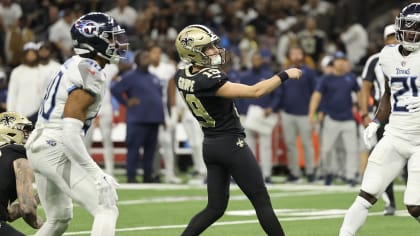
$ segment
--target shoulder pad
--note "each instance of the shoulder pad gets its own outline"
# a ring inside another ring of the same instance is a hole
[[[83,89],[88,91],[95,95],[101,93],[103,84],[104,84],[105,80],[105,79],[101,70],[101,68],[97,63],[96,61],[90,59],[82,58],[84,59],[79,62],[78,67],[82,80],[83,85]]]

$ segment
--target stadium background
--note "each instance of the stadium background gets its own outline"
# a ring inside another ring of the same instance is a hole
[[[144,0],[126,1],[139,13],[133,27],[127,28],[132,51],[140,50],[152,42],[158,42],[165,50],[169,57],[177,61],[173,41],[163,34],[157,39],[152,39],[151,32],[163,32],[170,27],[177,31],[187,24],[196,23],[208,25],[225,38],[224,44],[233,55],[238,51],[236,46],[244,35],[244,28],[250,24],[256,26],[258,39],[262,40],[271,38],[275,40],[291,31],[298,31],[304,28],[304,19],[309,16],[317,17],[319,29],[324,30],[330,43],[340,50],[346,49],[339,39],[339,35],[350,23],[358,22],[367,30],[369,37],[369,45],[367,53],[361,61],[353,67],[355,73],[360,74],[361,68],[369,55],[378,51],[382,44],[383,26],[392,23],[396,14],[400,11],[401,7],[412,1],[378,0],[348,0],[322,1],[331,4],[331,9],[322,14],[310,10],[305,13],[303,5],[316,0],[261,0],[257,1],[245,0],[189,0],[185,1],[173,0],[148,1]],[[206,201],[206,195],[204,186],[138,185],[123,185],[118,189],[120,200],[120,217],[117,224],[117,235],[146,235],[151,236],[178,235],[193,214],[203,207]],[[358,190],[344,185],[331,187],[300,185],[278,185],[269,187],[274,206],[289,236],[336,236],[345,211],[351,203]],[[32,30],[35,36],[34,41],[48,40],[49,28],[54,22],[50,18],[51,7],[56,7],[58,20],[70,9],[78,15],[91,11],[108,11],[115,7],[117,0],[14,0],[21,8],[24,16],[21,20],[19,30]],[[237,187],[233,186],[228,214],[203,235],[263,235],[253,214],[249,212],[252,208]],[[379,203],[372,210],[368,222],[359,234],[364,236],[387,235],[393,232],[408,236],[418,235],[418,223],[408,217],[402,205],[403,186],[397,186],[397,217],[382,217],[383,204]],[[113,137],[116,148],[116,158],[120,165],[124,163],[124,107],[118,107],[118,114],[114,118],[114,130]],[[79,207],[75,207],[74,218],[66,235],[88,235],[92,218]],[[7,81],[10,72],[19,62],[8,61],[6,42],[9,29],[2,27],[0,31],[0,64],[5,73]],[[277,127],[277,132],[273,132],[273,162],[283,164],[287,161],[281,135],[281,128]],[[245,24],[234,15],[249,6],[258,12],[258,17]],[[297,21],[293,26],[283,31],[275,27],[277,18],[295,17]],[[101,161],[100,134],[95,131],[93,155],[96,160]],[[20,220],[12,224],[29,235],[36,232]],[[281,66],[274,53],[268,56],[274,70]],[[13,42],[13,48],[21,48],[25,42],[24,38]],[[54,55],[61,63],[65,58],[57,48]],[[325,54],[333,53],[326,49]],[[219,11],[215,5],[221,5]],[[126,182],[120,177],[120,182]],[[314,140],[318,140],[315,133]]]

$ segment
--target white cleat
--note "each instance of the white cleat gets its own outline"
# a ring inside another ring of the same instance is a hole
[[[175,176],[170,176],[172,177],[166,177],[166,183],[173,184],[181,184],[182,182],[183,181],[179,178]]]

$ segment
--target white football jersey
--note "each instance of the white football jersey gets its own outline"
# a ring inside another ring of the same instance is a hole
[[[70,92],[78,88],[82,88],[95,96],[97,101],[88,108],[86,119],[83,129],[86,131],[90,126],[92,121],[96,116],[100,108],[102,98],[104,95],[106,87],[105,77],[100,66],[94,60],[80,57],[76,55],[67,60],[61,67],[59,71],[51,81],[48,86],[38,114],[38,120],[36,126],[48,127],[50,126],[55,127],[60,124],[63,118],[64,108],[67,99]]]
[[[391,91],[390,104],[391,102],[391,113],[389,119],[389,123],[386,127],[386,132],[406,139],[411,138],[411,134],[415,136],[420,135],[420,112],[411,113],[407,111],[406,104],[407,100],[411,98],[420,96],[419,92],[420,88],[420,50],[412,52],[407,56],[403,56],[399,51],[399,45],[388,45],[383,48],[380,54],[378,63],[380,64],[384,73],[388,79],[388,84]]]
[[[162,61],[162,59],[158,66],[149,65],[148,67],[148,71],[159,79],[162,89],[162,95],[163,103],[167,105],[168,99],[168,85],[170,80],[172,79],[176,72],[176,66],[170,62]],[[168,117],[168,113],[167,109],[164,109],[165,117]]]

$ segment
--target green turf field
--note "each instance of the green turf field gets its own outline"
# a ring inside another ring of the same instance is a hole
[[[205,186],[171,185],[126,185],[122,184],[119,189],[119,208],[120,214],[117,224],[117,235],[126,236],[163,236],[180,235],[190,218],[206,204],[206,197]],[[273,205],[287,235],[292,236],[337,236],[345,211],[350,205],[358,192],[358,188],[351,188],[343,185],[326,187],[319,185],[292,185],[276,184],[269,187]],[[201,235],[205,236],[254,236],[265,235],[258,223],[250,203],[234,184],[231,190],[231,198],[226,215]],[[392,235],[419,236],[420,226],[414,219],[410,218],[402,204],[402,196],[403,186],[396,186],[397,216],[381,216],[385,204],[381,200],[371,209],[367,222],[358,235],[363,236],[387,236]],[[65,235],[89,235],[92,218],[85,210],[76,206],[71,224]],[[12,224],[30,236],[35,233],[20,220]]]

